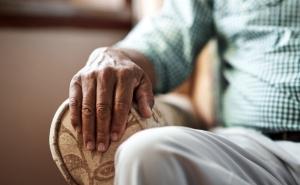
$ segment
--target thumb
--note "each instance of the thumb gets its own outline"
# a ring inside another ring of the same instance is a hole
[[[150,118],[152,115],[152,111],[151,111],[154,105],[155,99],[154,101],[154,96],[152,90],[152,86],[150,81],[148,77],[144,74],[141,80],[141,81],[140,85],[136,88],[135,96],[137,101],[138,107],[138,109],[141,115],[145,118]]]

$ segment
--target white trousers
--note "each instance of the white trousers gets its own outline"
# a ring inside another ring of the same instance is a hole
[[[134,135],[122,144],[117,151],[115,158],[115,185],[195,185],[248,185],[252,184],[263,185],[293,185],[300,184],[300,144],[286,141],[274,142],[260,133],[253,130],[241,128],[223,129],[219,129],[209,132],[182,127],[161,127],[142,131]]]

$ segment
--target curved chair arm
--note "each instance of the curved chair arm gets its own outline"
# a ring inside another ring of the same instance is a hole
[[[121,143],[137,132],[146,129],[157,127],[173,125],[178,126],[183,126],[196,127],[197,124],[191,115],[186,109],[172,103],[164,98],[160,98],[156,102],[152,110],[153,114],[151,118],[147,119],[141,117],[137,110],[136,104],[133,103],[128,118],[125,132],[120,141],[111,143],[108,149],[105,153],[100,153],[96,151],[89,151],[85,149],[81,133],[76,133],[71,126],[70,120],[68,100],[62,103],[55,115],[52,122],[50,132],[50,147],[53,158],[62,174],[69,184],[73,185],[78,184],[84,184],[89,185],[94,184],[109,185],[113,185],[114,175],[114,156],[117,149]],[[181,98],[175,98],[175,100],[179,100]],[[179,104],[184,105],[180,101]]]

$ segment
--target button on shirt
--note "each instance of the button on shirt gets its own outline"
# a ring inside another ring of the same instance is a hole
[[[218,49],[223,68],[222,73],[228,84],[222,93],[222,112],[223,122],[228,126],[240,126],[249,127],[264,131],[271,132],[300,130],[300,18],[300,1],[295,0],[187,0],[165,0],[164,5],[160,13],[154,17],[148,18],[137,25],[123,41],[119,42],[116,46],[122,48],[129,48],[142,53],[150,59],[156,69],[158,80],[155,92],[160,93],[168,92],[182,83],[191,73],[196,56],[209,39],[216,37],[218,41]]]

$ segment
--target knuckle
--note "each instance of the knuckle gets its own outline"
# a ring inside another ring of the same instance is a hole
[[[112,66],[106,66],[103,70],[103,74],[102,72],[103,76],[109,76],[113,73],[114,69]]]
[[[71,98],[69,101],[69,106],[72,108],[80,108],[81,106],[81,102],[78,100],[74,98]]]
[[[112,125],[111,128],[111,133],[120,133],[124,132],[124,130],[126,126],[125,122],[124,124],[120,123],[116,123]]]
[[[111,77],[112,78],[114,77],[113,72],[114,74],[114,70],[113,67],[109,66],[107,67],[105,67],[101,72],[99,75],[100,75],[100,79],[102,79],[104,81],[111,81]]]
[[[150,95],[154,94],[152,92],[152,86],[150,82],[148,81],[144,82],[143,82],[140,87],[142,90],[146,92],[152,94]]]
[[[97,131],[96,135],[98,139],[102,139],[107,138],[109,137],[109,133],[108,132],[98,131]]]
[[[85,72],[83,75],[82,73],[82,78],[87,79],[85,80],[90,80],[94,79],[95,73],[94,71],[89,71]]]
[[[101,120],[105,120],[109,118],[110,118],[112,110],[111,111],[111,106],[109,104],[105,104],[101,103],[102,104],[97,104],[96,109],[97,118]]]
[[[127,75],[128,73],[129,72],[127,67],[124,67],[119,69],[119,74],[122,75]]]
[[[75,88],[73,87],[78,88],[78,87],[81,88],[81,84],[80,86],[81,82],[80,80],[74,80],[72,79],[70,83],[70,89],[71,87]]]
[[[88,130],[83,130],[82,134],[86,137],[93,137],[93,132],[92,132]]]
[[[127,79],[132,77],[132,70],[131,72],[130,68],[124,67],[126,68],[121,68],[119,71],[119,75],[121,79]]]
[[[72,83],[76,83],[76,82],[80,81],[81,77],[81,73],[76,73],[78,74],[74,75],[71,81]]]
[[[141,94],[141,95],[137,97],[137,99],[138,101],[143,100],[147,101],[148,99],[149,102],[153,102],[153,104],[155,100],[153,95],[151,94]]]
[[[147,99],[152,102],[154,103],[155,101],[154,97],[151,93],[151,95],[147,95]]]
[[[122,100],[117,100],[114,105],[115,111],[121,112],[125,112],[124,113],[128,111],[129,110],[129,106],[130,104],[124,99],[120,99]]]
[[[83,140],[85,141],[94,140],[94,136],[93,133],[85,131],[82,132],[83,136]]]
[[[119,131],[123,126],[124,124],[122,122],[118,121],[119,122],[114,122],[112,125],[112,130],[118,132],[119,132]]]
[[[82,110],[82,114],[83,118],[93,118],[95,114],[95,113],[94,109],[89,106],[83,106]]]

